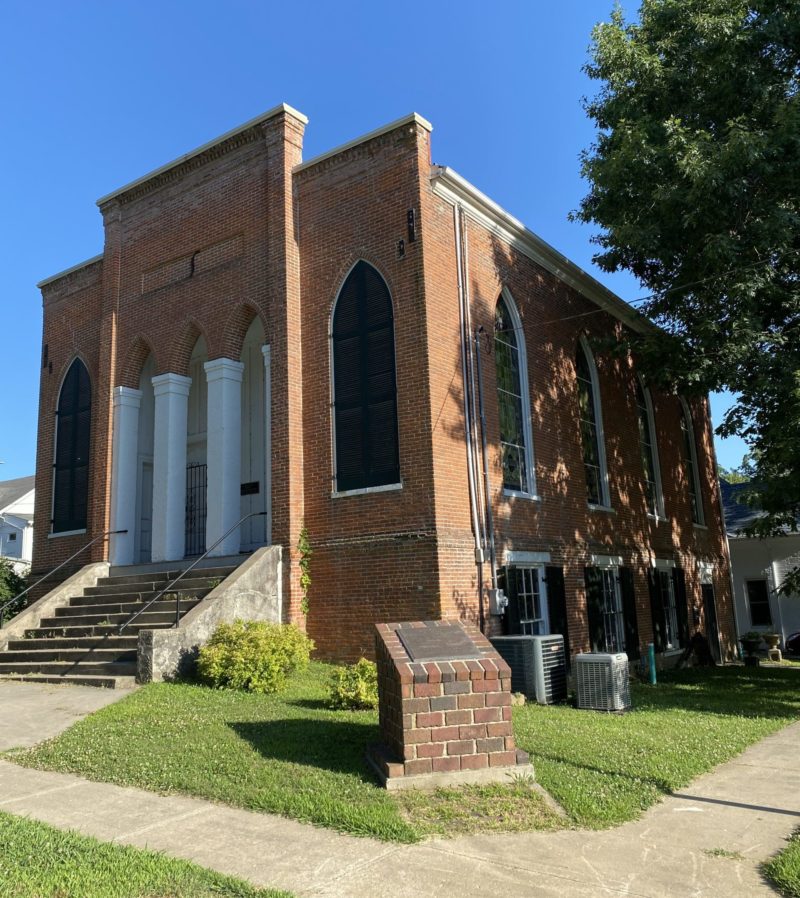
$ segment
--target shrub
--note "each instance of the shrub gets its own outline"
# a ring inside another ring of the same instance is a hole
[[[375,664],[362,657],[356,664],[338,668],[334,670],[330,686],[330,700],[332,708],[348,710],[373,709],[378,706],[378,692],[377,669]]]
[[[201,680],[216,688],[240,689],[256,693],[276,693],[285,686],[287,676],[294,671],[306,669],[313,646],[313,641],[294,625],[285,625],[256,621],[237,620],[231,624],[220,624],[207,644],[200,649],[197,665],[198,673]]]
[[[25,578],[17,574],[12,563],[5,559],[0,559],[0,606],[20,593],[25,589]],[[0,616],[0,621],[9,619],[24,609],[27,598],[23,596],[19,601],[11,603]]]

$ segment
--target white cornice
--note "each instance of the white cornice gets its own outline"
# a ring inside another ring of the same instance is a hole
[[[70,274],[103,260],[103,254],[98,255],[55,274],[37,283],[37,288],[42,288]]]
[[[358,145],[383,135],[407,124],[413,123],[418,124],[430,133],[433,129],[433,125],[417,113],[412,113],[346,143],[332,149],[294,167],[293,173],[300,172],[321,162],[326,159],[337,155]]]
[[[453,205],[459,204],[469,216],[517,250],[578,291],[584,296],[634,330],[644,332],[655,330],[656,326],[627,303],[566,257],[527,228],[518,220],[450,168],[434,165],[431,171],[431,181],[434,193]]]
[[[150,180],[228,140],[282,113],[290,115],[304,124],[308,124],[308,118],[288,104],[282,103],[277,106],[191,151],[98,199],[95,203],[100,206],[112,199]]]

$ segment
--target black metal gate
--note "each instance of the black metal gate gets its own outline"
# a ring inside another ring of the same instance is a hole
[[[192,556],[201,555],[206,549],[207,489],[207,464],[188,464],[186,471],[186,506],[185,529],[185,556]]]

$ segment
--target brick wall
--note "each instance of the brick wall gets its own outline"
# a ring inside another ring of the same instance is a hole
[[[352,659],[371,652],[373,623],[388,619],[477,618],[480,579],[489,584],[489,566],[476,567],[468,499],[453,208],[433,192],[430,180],[430,132],[417,120],[298,169],[304,129],[301,120],[285,111],[113,197],[101,205],[106,234],[103,259],[46,285],[44,335],[54,367],[41,373],[34,570],[45,571],[109,525],[111,390],[118,384],[137,387],[143,362],[152,352],[158,372],[186,373],[194,342],[203,335],[211,357],[237,358],[249,323],[258,315],[272,349],[273,541],[284,546],[284,593],[287,618],[308,626],[322,656]],[[720,621],[729,650],[734,639],[726,551],[720,517],[707,403],[692,403],[706,527],[692,525],[683,465],[678,398],[667,394],[653,395],[667,521],[657,522],[646,514],[635,402],[633,361],[597,351],[613,512],[588,510],[578,427],[574,359],[577,339],[621,335],[621,323],[474,219],[466,220],[472,324],[493,335],[494,306],[503,286],[511,293],[521,316],[527,352],[538,501],[502,495],[494,355],[483,353],[492,503],[500,561],[505,550],[545,551],[564,568],[572,650],[587,648],[583,570],[591,554],[619,554],[634,570],[641,640],[649,641],[651,628],[645,568],[653,556],[672,558],[685,569],[690,604],[701,605],[696,561],[713,562]],[[329,326],[335,298],[349,270],[359,258],[375,266],[390,288],[394,310],[401,490],[336,497],[333,482]],[[49,539],[54,412],[60,380],[76,353],[86,360],[93,381],[93,419],[89,525],[85,536]],[[313,548],[309,620],[300,612],[296,541],[305,521]],[[407,211],[416,213],[417,240],[409,242]],[[89,558],[106,557],[100,545]]]

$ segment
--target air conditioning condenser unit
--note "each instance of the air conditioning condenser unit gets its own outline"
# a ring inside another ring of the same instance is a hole
[[[575,672],[578,708],[609,711],[622,711],[631,707],[629,682],[628,657],[625,653],[610,654],[600,653],[580,653],[575,656]]]

